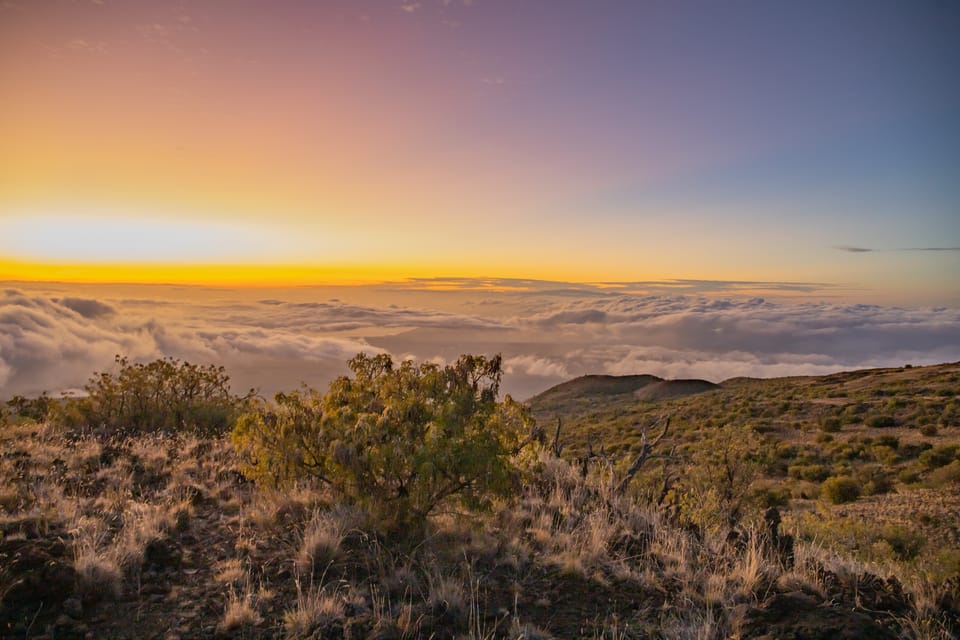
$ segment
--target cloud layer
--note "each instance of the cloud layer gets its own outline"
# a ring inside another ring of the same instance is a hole
[[[0,296],[0,397],[79,388],[93,372],[109,368],[116,353],[141,361],[169,355],[195,362],[225,364],[238,390],[256,387],[266,394],[305,382],[319,388],[346,371],[345,361],[358,352],[384,352],[425,361],[450,362],[462,353],[503,353],[505,365],[504,390],[522,399],[575,375],[650,373],[666,377],[695,377],[718,381],[737,376],[775,376],[825,373],[844,369],[960,361],[960,310],[941,308],[917,309],[868,305],[768,300],[760,298],[624,293],[620,289],[551,283],[506,287],[500,282],[450,291],[423,291],[417,286],[343,289],[339,297],[328,297],[328,291],[274,291],[270,297],[244,299],[236,292],[220,291],[198,300],[150,288],[149,297],[9,289]]]

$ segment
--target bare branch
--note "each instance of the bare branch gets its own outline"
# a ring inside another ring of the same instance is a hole
[[[655,447],[661,442],[666,435],[668,431],[670,423],[670,417],[662,418],[664,424],[663,428],[659,435],[651,442],[647,440],[646,429],[642,429],[641,449],[637,456],[616,488],[616,494],[623,494],[635,475],[643,466],[651,456]]]
[[[565,445],[561,440],[561,434],[562,420],[558,415],[557,420],[557,426],[555,435],[552,446],[552,450],[555,457],[559,458]]]

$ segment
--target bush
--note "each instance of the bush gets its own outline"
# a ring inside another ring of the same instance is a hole
[[[947,485],[960,484],[960,460],[955,460],[949,464],[938,468],[932,471],[927,477],[927,484],[931,487],[941,487]]]
[[[880,532],[880,539],[887,543],[892,550],[896,558],[900,560],[911,560],[916,558],[925,545],[925,540],[923,536],[917,532],[912,531],[904,527],[891,524],[886,524]]]
[[[27,419],[37,422],[41,422],[46,419],[55,402],[44,392],[39,396],[34,398],[30,398],[20,395],[16,395],[4,403],[8,408],[8,413],[20,419]]]
[[[945,466],[956,459],[960,458],[960,445],[953,444],[939,446],[923,452],[919,457],[919,461],[929,469],[933,469]]]
[[[228,378],[223,367],[196,365],[170,358],[159,359],[146,364],[130,363],[127,358],[117,356],[115,362],[119,369],[117,373],[95,373],[84,388],[89,396],[67,401],[55,411],[54,421],[69,427],[86,427],[105,430],[112,434],[131,435],[160,431],[190,431],[203,435],[215,435],[228,431],[239,409],[254,392],[243,398],[230,395]]]
[[[830,469],[820,464],[799,464],[788,467],[788,473],[792,478],[819,482],[825,480],[830,474]]]
[[[864,495],[877,495],[887,493],[893,489],[894,484],[894,480],[891,474],[880,465],[867,465],[860,469],[857,475],[862,485],[862,491]]]
[[[841,431],[842,427],[842,421],[837,417],[827,417],[822,420],[820,424],[820,430],[825,433],[836,433]]]
[[[900,444],[898,437],[889,435],[882,435],[874,439],[873,443],[878,446],[885,446],[895,450],[899,448]]]
[[[232,438],[245,461],[244,472],[258,481],[282,487],[309,476],[331,488],[340,498],[366,507],[388,527],[417,524],[438,507],[455,502],[467,508],[489,508],[493,496],[506,494],[516,489],[517,477],[512,457],[529,439],[532,423],[521,406],[509,397],[497,402],[501,373],[501,358],[464,356],[451,366],[405,362],[396,368],[388,355],[359,355],[348,362],[355,378],[342,377],[334,381],[324,395],[312,390],[276,396],[274,405],[265,405],[240,417]]]
[[[861,489],[860,485],[854,478],[847,476],[836,476],[827,479],[822,483],[820,495],[829,501],[834,504],[840,504],[852,502],[858,499],[861,493]]]
[[[894,417],[889,415],[875,415],[866,420],[866,424],[868,427],[875,428],[887,428],[896,426],[896,421]]]

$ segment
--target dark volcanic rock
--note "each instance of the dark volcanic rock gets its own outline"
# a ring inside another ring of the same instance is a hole
[[[864,638],[875,640],[896,640],[897,634],[879,624],[864,613],[820,604],[817,598],[811,595],[797,592],[774,595],[759,606],[742,605],[734,611],[733,624],[736,634],[743,640],[856,640]]]
[[[155,539],[145,546],[142,569],[147,570],[154,570],[175,569],[179,568],[182,562],[182,552],[179,546],[175,542],[165,539]]]
[[[64,544],[59,540],[31,539],[0,540],[0,565],[3,569],[3,579],[8,586],[0,597],[0,637],[4,637],[18,625],[33,620],[42,621],[54,614],[55,608],[72,594],[75,586],[76,576],[74,569],[66,557]]]

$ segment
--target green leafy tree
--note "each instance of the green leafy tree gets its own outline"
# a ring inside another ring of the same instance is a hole
[[[457,505],[471,509],[487,509],[494,497],[515,491],[518,478],[514,456],[531,441],[532,423],[522,406],[508,397],[497,401],[503,365],[500,357],[463,356],[455,363],[446,367],[404,361],[397,367],[388,355],[369,356],[361,353],[348,362],[353,374],[335,380],[324,395],[312,390],[276,395],[273,405],[264,405],[240,417],[232,436],[245,461],[245,472],[258,481],[284,487],[303,477],[312,477],[329,486],[342,499],[365,506],[388,526],[415,523],[441,507]]]

